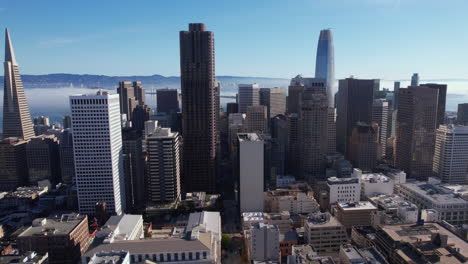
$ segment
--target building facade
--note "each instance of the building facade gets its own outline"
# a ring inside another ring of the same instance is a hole
[[[262,133],[260,134],[268,133],[268,114],[267,107],[262,105],[257,105],[259,106],[251,106],[247,107],[246,113],[247,131],[250,133]]]
[[[239,84],[238,89],[238,95],[239,113],[247,113],[247,111],[248,107],[261,105],[260,104],[260,95],[259,93],[260,89],[258,84],[254,83],[255,84]]]
[[[44,135],[40,136],[34,137],[28,141],[26,148],[28,169],[28,183],[35,186],[39,181],[48,180],[53,184],[57,184],[61,179],[60,155],[59,146],[59,140],[53,135]]]
[[[146,177],[147,181],[146,185],[147,195],[147,201],[154,203],[170,203],[179,200],[181,195],[181,184],[180,180],[181,168],[181,162],[180,158],[181,154],[181,139],[178,132],[172,132],[170,128],[156,128],[155,131],[150,134],[146,137],[146,149],[147,153],[146,170]]]
[[[239,168],[239,178],[240,212],[260,212],[264,210],[264,197],[263,193],[264,187],[264,141],[259,134],[251,133],[239,133],[238,136],[239,148],[238,152]]]
[[[171,89],[167,88],[165,89],[158,89],[157,92],[157,112],[159,113],[163,112],[164,113],[180,112],[179,101],[179,97],[177,89]]]
[[[399,89],[399,107],[397,117],[396,139],[395,148],[395,166],[405,171],[409,177],[424,180],[432,175],[432,164],[434,155],[435,137],[437,118],[438,90],[425,87],[411,87]]]
[[[183,180],[185,192],[202,191],[213,193],[216,191],[217,180],[216,171],[218,144],[218,136],[219,92],[220,87],[215,78],[215,64],[214,33],[206,30],[206,26],[203,24],[194,23],[189,25],[189,31],[180,31],[180,56],[181,78],[182,106],[182,136],[184,140],[183,161]]]
[[[112,213],[121,214],[125,209],[125,198],[124,183],[121,127],[118,95],[112,95],[102,91],[98,91],[95,95],[90,95],[70,96],[70,104],[72,116],[72,123],[74,151],[76,183],[78,190],[78,195],[79,211],[82,213],[91,214],[95,213],[95,207],[97,202],[106,202],[108,208]]]
[[[27,184],[28,173],[27,160],[26,148],[27,142],[19,138],[12,137],[6,138],[1,141],[0,142],[0,190],[5,191],[13,191],[17,187]]]
[[[436,132],[436,137],[435,150],[433,164],[433,169],[434,175],[440,178],[444,183],[459,184],[468,184],[468,126],[440,125]]]

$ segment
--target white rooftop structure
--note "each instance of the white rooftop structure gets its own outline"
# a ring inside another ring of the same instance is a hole
[[[202,212],[191,213],[189,217],[188,223],[186,228],[186,232],[192,232],[192,236],[194,235],[194,231],[198,232],[198,228],[202,229],[206,232],[210,232],[214,234],[220,241],[221,237],[221,220],[219,212],[212,212],[204,211]]]
[[[144,238],[143,225],[143,220],[142,215],[134,215],[124,214],[126,215],[115,216],[111,216],[101,230],[96,235],[96,237],[105,238],[104,243],[113,243],[117,241],[128,240],[138,240]]]
[[[130,256],[129,252],[123,251],[116,252],[112,251],[110,252],[99,252],[95,253],[88,264],[130,264]]]
[[[367,210],[375,210],[377,209],[371,202],[367,201],[359,201],[361,202],[351,203],[348,202],[344,203],[342,202],[338,203],[338,207],[339,205],[343,210],[348,211]]]

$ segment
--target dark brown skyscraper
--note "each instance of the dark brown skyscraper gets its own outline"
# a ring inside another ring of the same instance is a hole
[[[207,31],[204,24],[197,23],[189,24],[189,31],[180,31],[180,59],[181,75],[182,111],[183,147],[183,184],[185,188],[184,192],[199,191],[205,191],[211,193],[216,192],[216,165],[218,141],[219,86],[216,80],[215,74],[214,36],[213,32]]]
[[[349,151],[349,160],[352,162],[353,166],[359,168],[364,171],[369,171],[373,169],[377,164],[377,158],[380,146],[379,137],[379,125],[375,122],[371,125],[363,123],[358,123],[353,129],[352,134],[350,138]]]
[[[29,110],[23,87],[18,65],[16,61],[14,52],[9,33],[6,28],[5,39],[4,85],[3,123],[3,137],[17,137],[27,140],[35,136]]]
[[[432,175],[432,165],[434,152],[438,105],[438,91],[440,90],[421,86],[411,87],[399,90],[399,101],[397,118],[396,137],[395,166],[402,169],[407,173],[408,177],[425,180]]]
[[[422,86],[438,90],[438,96],[437,117],[437,128],[440,125],[445,123],[445,115],[446,103],[447,85],[445,84],[441,84],[429,83],[427,84],[423,84],[419,85]]]
[[[342,153],[349,159],[349,141],[353,130],[359,121],[370,125],[372,121],[372,115],[374,96],[374,91],[378,90],[379,80],[367,79],[369,80],[348,78],[339,81],[339,85],[337,109],[336,130],[337,141],[336,142],[338,151]]]
[[[165,88],[167,89],[158,89],[157,92],[157,112],[160,113],[175,113],[179,112],[179,98],[177,89],[171,89]]]

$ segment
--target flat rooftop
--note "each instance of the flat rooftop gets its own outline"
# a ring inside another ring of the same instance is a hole
[[[371,202],[367,201],[359,201],[361,202],[350,203],[350,202],[345,203],[341,202],[337,205],[345,211],[349,211],[368,210],[377,210],[377,209]]]
[[[201,251],[210,251],[210,248],[206,246],[199,240],[188,240],[177,238],[170,238],[166,239],[156,239],[134,240],[119,241],[114,243],[106,244],[101,244],[89,249],[83,256],[91,257],[95,254],[99,252],[124,251],[127,251],[131,254],[139,254],[171,252]]]
[[[67,235],[77,227],[86,217],[86,215],[74,214],[64,214],[64,215],[52,218],[38,218],[33,221],[33,225],[20,234],[19,237],[36,236],[45,235],[50,236]]]
[[[361,181],[367,182],[370,183],[386,183],[390,182],[390,178],[385,175],[382,173],[366,173],[361,175]]]
[[[328,213],[319,213],[313,215],[306,219],[306,224],[310,226],[311,227],[325,227],[342,226],[340,222],[334,217],[332,216]]]
[[[452,246],[455,248],[459,248],[459,253],[463,256],[468,259],[468,243],[463,240],[442,226],[436,223],[431,223],[421,226],[417,226],[412,224],[400,225],[386,225],[382,226],[382,230],[388,234],[393,240],[398,241],[402,241],[411,243],[422,242],[427,242],[431,241],[432,234],[439,234],[448,236],[448,245]]]
[[[443,185],[437,184],[430,184],[426,182],[416,181],[412,181],[401,185],[406,188],[428,199],[433,203],[438,204],[450,203],[451,204],[461,204],[468,208],[468,200],[462,197],[451,189]]]

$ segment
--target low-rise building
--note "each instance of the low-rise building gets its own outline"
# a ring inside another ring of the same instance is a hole
[[[343,245],[340,249],[339,258],[341,264],[358,264],[356,263],[363,264],[388,264],[387,260],[373,247],[367,248],[359,249],[349,244]]]
[[[83,262],[82,260],[82,264],[130,264],[130,255],[128,252],[124,251],[119,251],[121,252],[98,252],[94,254],[94,255],[89,262]]]
[[[76,264],[80,259],[82,255],[88,248],[90,244],[90,240],[88,228],[88,219],[86,215],[74,214],[66,214],[56,217],[43,218],[35,219],[31,227],[28,228],[18,236],[17,241],[20,253],[34,251],[40,254],[48,254],[50,264]]]
[[[411,181],[404,184],[400,184],[397,189],[398,193],[406,199],[416,204],[421,209],[434,209],[438,211],[440,219],[456,225],[461,224],[466,224],[468,221],[468,199],[463,197],[455,192],[453,189],[449,188],[442,184],[435,182]]]
[[[288,211],[293,214],[306,214],[315,212],[319,210],[319,205],[316,201],[311,193],[305,193],[294,190],[284,189],[279,189],[281,190],[276,190],[265,192],[265,211],[272,213],[278,213],[284,211]]]
[[[378,210],[371,202],[365,201],[354,203],[338,203],[336,210],[336,216],[338,220],[349,232],[353,226],[366,226],[371,225],[372,221],[372,215]]]
[[[311,245],[294,245],[292,248],[292,253],[287,259],[287,264],[335,264],[335,263],[332,257],[328,256],[318,256],[317,252],[315,252]]]
[[[467,263],[468,259],[468,243],[457,236],[439,224],[433,223],[420,225],[405,224],[407,225],[384,225],[378,228],[374,240],[376,247],[389,262],[394,263],[445,263],[456,264]]]
[[[362,199],[380,194],[389,194],[387,195],[393,194],[394,190],[394,182],[388,177],[381,173],[366,173],[361,175],[361,185]]]
[[[160,238],[145,239],[139,240],[127,240],[117,241],[113,243],[99,243],[95,244],[86,252],[82,258],[82,263],[88,263],[95,254],[101,252],[117,252],[126,251],[130,256],[130,263],[143,263],[143,261],[164,262],[184,263],[184,262],[200,264],[210,263],[220,263],[221,259],[221,221],[219,212],[199,212],[190,214],[187,226],[181,229],[174,229],[173,235],[169,237],[164,236]]]
[[[96,238],[100,238],[104,239],[103,243],[113,243],[117,241],[128,240],[138,240],[144,238],[143,223],[143,219],[142,215],[135,215],[123,214],[125,215],[111,216],[109,219],[99,232],[96,234]]]
[[[368,198],[379,210],[374,216],[373,219],[373,225],[386,224],[403,224],[416,223],[418,219],[419,210],[417,206],[405,199],[397,195],[394,194],[390,195],[380,195]]]
[[[304,234],[307,244],[311,245],[314,249],[319,255],[324,255],[337,254],[339,251],[341,245],[348,243],[348,239],[345,227],[334,217],[327,213],[317,213],[312,215],[308,218],[304,224],[305,230],[305,234]]]
[[[360,181],[362,172],[358,169],[354,169],[353,174],[347,178],[343,178],[331,177],[327,179],[327,187],[329,195],[329,201],[330,205],[335,204],[339,202],[356,202],[360,201],[361,193],[361,185]]]

